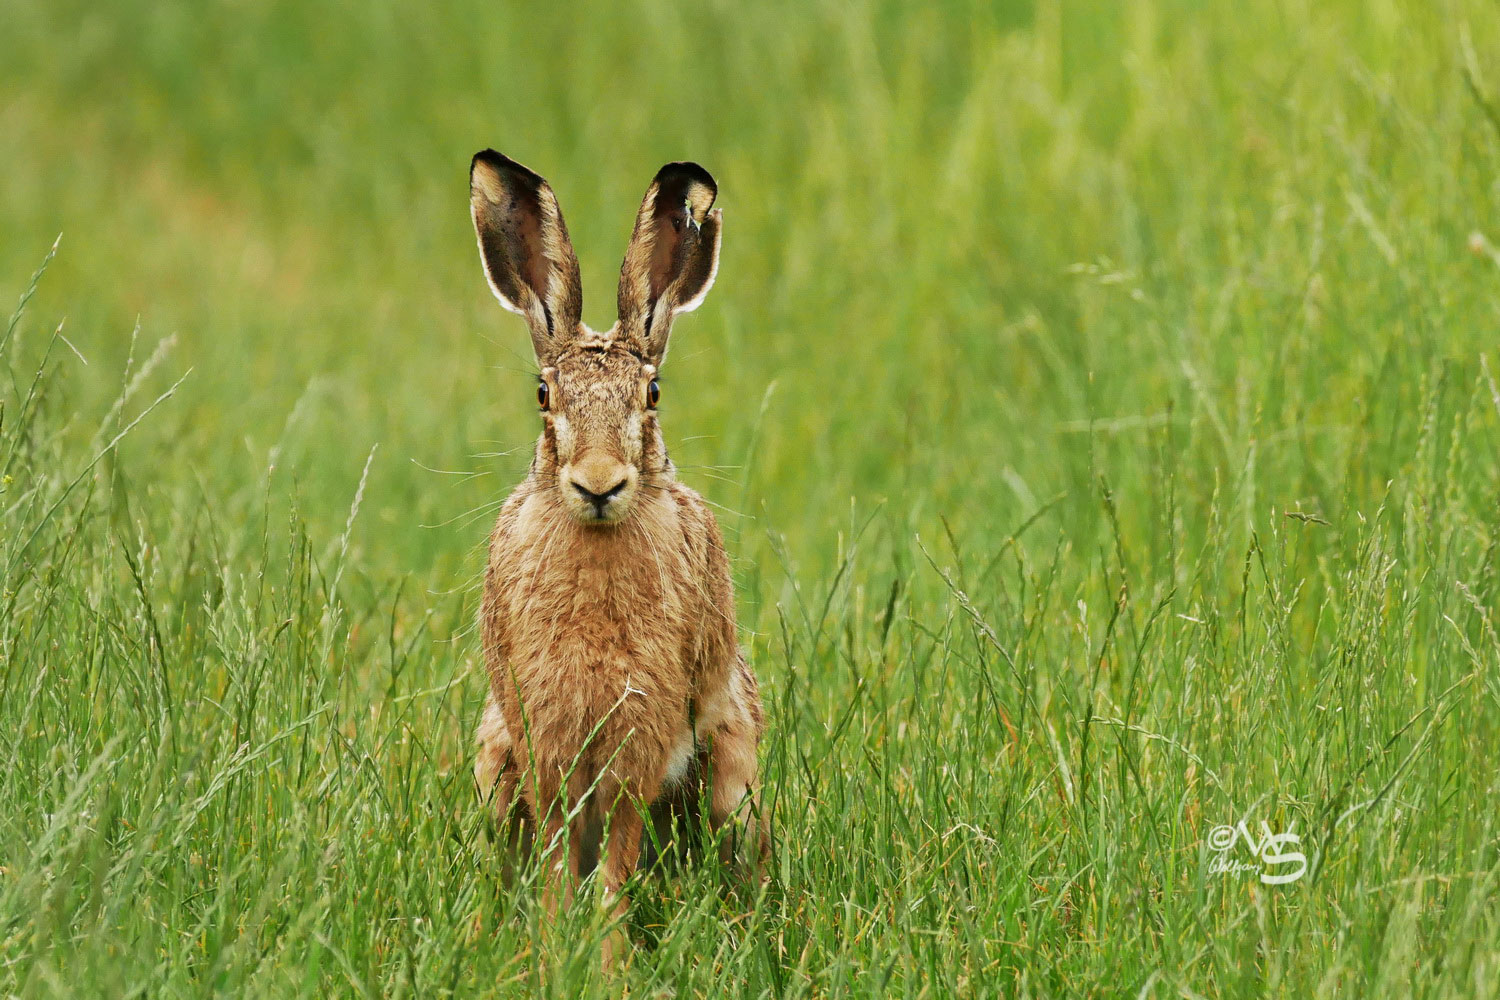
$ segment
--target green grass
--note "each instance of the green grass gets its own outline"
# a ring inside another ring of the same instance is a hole
[[[18,299],[59,231],[63,241],[0,355],[0,996],[572,996],[1492,997],[1500,993],[1500,294],[1500,12],[1490,3],[1222,2],[686,5],[424,6],[8,0],[0,45],[0,287]],[[770,722],[762,764],[780,850],[768,884],[748,887],[710,866],[636,885],[631,968],[609,980],[593,967],[604,920],[583,906],[545,934],[529,888],[507,892],[468,769],[484,681],[472,624],[491,508],[523,474],[536,426],[525,331],[484,288],[466,212],[467,158],[490,144],[537,168],[557,189],[584,267],[587,319],[607,326],[620,254],[641,192],[662,161],[696,158],[718,176],[726,229],[720,280],[704,307],[678,325],[664,380],[663,423],[686,480],[716,503],[735,558],[743,641],[763,684]],[[1290,886],[1211,872],[1210,829],[1240,821],[1300,833],[1310,868]]]

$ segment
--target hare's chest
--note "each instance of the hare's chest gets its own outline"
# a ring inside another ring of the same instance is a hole
[[[495,620],[487,630],[499,656],[490,664],[508,723],[546,734],[547,750],[566,762],[589,746],[615,748],[631,743],[630,757],[657,762],[670,748],[675,733],[683,727],[691,692],[693,635],[702,607],[686,556],[679,551],[642,548],[635,533],[592,531],[563,524],[551,540],[512,548],[498,544],[492,555],[486,607]]]
[[[527,531],[512,539],[497,539],[488,586],[487,604],[498,617],[505,654],[513,668],[529,673],[532,666],[544,676],[632,675],[648,665],[652,674],[676,669],[689,644],[691,627],[697,616],[700,589],[682,545],[669,544],[682,533],[673,523],[659,520],[603,530],[562,522],[548,532]]]

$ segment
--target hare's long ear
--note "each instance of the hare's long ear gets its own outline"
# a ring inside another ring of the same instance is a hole
[[[669,163],[659,171],[645,195],[622,267],[618,296],[620,335],[650,363],[659,365],[665,353],[674,315],[690,311],[700,304],[714,281],[719,258],[721,211],[712,208],[717,192],[716,182],[706,170],[693,162]]]
[[[556,198],[546,181],[531,170],[491,149],[475,154],[471,164],[471,210],[482,260],[490,287],[503,306],[526,317],[537,357],[545,363],[577,335],[581,318],[582,292],[578,263]]]

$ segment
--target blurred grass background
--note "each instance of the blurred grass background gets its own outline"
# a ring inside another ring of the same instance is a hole
[[[676,985],[677,995],[1494,995],[1500,975],[1495,599],[1500,395],[1495,389],[1500,11],[1485,3],[1081,3],[572,5],[6,2],[0,45],[0,283],[17,295],[60,231],[63,243],[5,350],[4,618],[0,625],[0,988],[20,996],[578,994]],[[727,228],[720,278],[705,306],[678,326],[664,382],[664,426],[685,480],[717,503],[736,558],[745,641],[772,705],[765,774],[785,847],[771,886],[721,895],[714,872],[643,883],[631,924],[642,949],[623,987],[589,971],[599,919],[574,915],[569,957],[543,956],[525,895],[501,891],[465,760],[483,683],[471,628],[491,504],[523,476],[535,430],[527,337],[483,285],[465,204],[468,156],[491,144],[549,177],[583,262],[586,319],[609,325],[619,260],[640,193],[662,161],[694,158],[718,177]],[[1305,834],[1314,871],[1288,888],[1210,874],[1205,833],[1242,815]],[[90,469],[100,446],[186,371],[182,386]],[[110,405],[169,337],[117,416]]]

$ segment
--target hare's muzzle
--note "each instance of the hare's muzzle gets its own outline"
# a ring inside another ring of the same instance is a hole
[[[570,509],[580,520],[592,523],[606,523],[618,521],[623,517],[632,498],[638,473],[631,465],[601,457],[589,456],[569,464],[561,472],[561,490]]]

